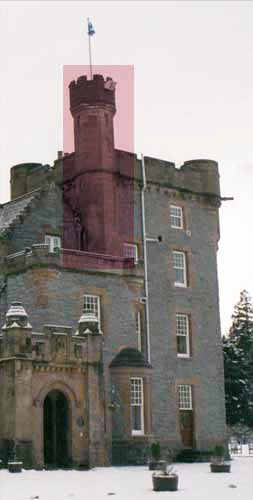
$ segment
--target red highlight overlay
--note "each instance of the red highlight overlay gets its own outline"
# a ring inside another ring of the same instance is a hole
[[[66,267],[73,267],[105,269],[125,269],[135,265],[137,250],[135,243],[134,220],[134,178],[135,174],[134,135],[134,66],[93,66],[93,77],[89,78],[90,66],[65,66],[63,74],[64,90],[64,110],[63,115],[64,153],[62,158],[64,202],[64,225],[63,246],[66,250],[64,257]]]

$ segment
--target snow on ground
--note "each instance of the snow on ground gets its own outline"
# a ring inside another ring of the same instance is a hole
[[[179,476],[179,490],[175,492],[153,492],[152,487],[152,472],[146,467],[118,467],[96,468],[89,471],[60,470],[56,471],[24,471],[20,474],[11,474],[6,469],[0,470],[0,500],[103,500],[111,498],[117,500],[163,500],[171,498],[186,500],[252,500],[253,482],[253,455],[248,456],[236,456],[231,462],[231,473],[218,474],[210,473],[208,463],[192,464],[175,464],[175,468]]]

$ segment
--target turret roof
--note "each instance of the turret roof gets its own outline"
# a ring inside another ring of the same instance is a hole
[[[126,367],[151,368],[151,367],[150,363],[146,360],[143,354],[138,350],[134,348],[130,347],[126,347],[121,350],[115,357],[110,364],[111,369],[112,368],[119,367]]]

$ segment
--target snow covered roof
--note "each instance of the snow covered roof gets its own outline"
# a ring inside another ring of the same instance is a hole
[[[42,189],[37,189],[23,196],[17,198],[0,206],[0,235],[4,233],[8,229],[16,222],[20,222],[20,216],[24,215],[26,210],[27,210],[35,199],[37,199]]]

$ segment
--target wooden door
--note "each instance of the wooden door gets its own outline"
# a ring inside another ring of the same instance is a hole
[[[191,410],[180,410],[179,416],[180,422],[180,431],[182,442],[185,448],[191,448],[193,447],[194,439],[194,424],[193,411]]]

